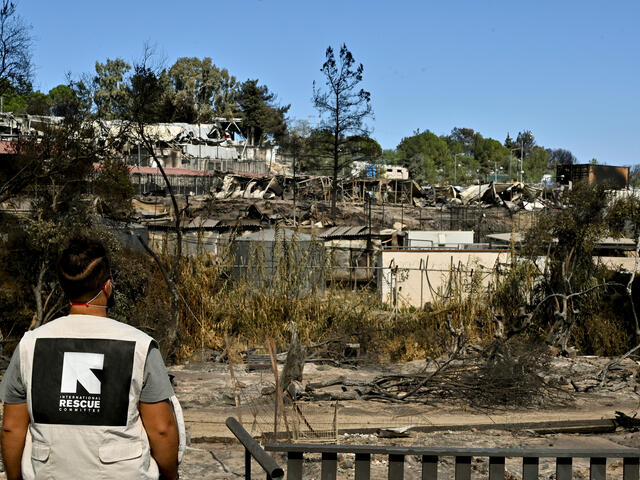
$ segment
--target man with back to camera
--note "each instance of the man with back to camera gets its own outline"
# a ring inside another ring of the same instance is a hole
[[[16,349],[0,386],[0,399],[5,403],[1,439],[2,455],[8,480],[48,478],[63,478],[178,479],[178,428],[170,400],[174,394],[165,367],[154,340],[143,332],[107,317],[107,307],[113,304],[113,282],[105,248],[100,242],[82,237],[75,237],[63,252],[58,265],[58,277],[71,306],[69,315],[59,318],[25,334]]]

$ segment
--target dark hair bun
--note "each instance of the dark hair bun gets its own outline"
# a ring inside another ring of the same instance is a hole
[[[71,239],[62,254],[58,264],[58,277],[64,292],[70,300],[85,301],[89,299],[99,292],[109,278],[110,272],[109,262],[105,248],[101,242],[82,236],[76,236]]]

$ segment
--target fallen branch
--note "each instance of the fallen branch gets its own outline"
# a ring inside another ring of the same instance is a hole
[[[598,388],[602,388],[605,384],[608,371],[613,366],[617,365],[627,358],[640,349],[640,343],[621,356],[614,359],[608,362],[599,373],[597,377],[599,381]]]

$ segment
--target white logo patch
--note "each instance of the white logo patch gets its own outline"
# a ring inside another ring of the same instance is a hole
[[[104,362],[104,354],[95,353],[73,352],[64,352],[61,387],[61,393],[76,393],[78,381],[89,394],[101,394],[101,382],[91,370],[92,369],[102,370]]]

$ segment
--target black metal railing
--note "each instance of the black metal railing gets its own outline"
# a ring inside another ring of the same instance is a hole
[[[608,450],[590,449],[545,449],[533,448],[529,449],[493,448],[439,448],[331,445],[299,444],[266,444],[265,450],[277,452],[286,452],[288,456],[287,479],[292,480],[302,479],[302,466],[304,454],[318,453],[322,454],[321,480],[335,480],[337,472],[337,454],[355,454],[355,480],[370,480],[370,464],[372,455],[388,455],[388,480],[404,480],[404,462],[406,456],[420,456],[422,464],[422,479],[437,479],[438,461],[440,457],[455,457],[455,480],[471,480],[471,457],[489,457],[489,480],[505,480],[505,458],[522,458],[522,480],[533,480],[538,478],[539,459],[547,457],[556,458],[556,480],[571,480],[573,458],[590,458],[590,480],[606,480],[606,458],[623,458],[623,480],[638,480],[640,450],[630,449],[612,449]]]
[[[238,440],[245,447],[245,480],[251,480],[251,459],[254,458],[266,473],[266,479],[269,480],[282,478],[285,475],[283,470],[268,453],[267,454],[255,440],[242,426],[235,418],[229,417],[226,421],[227,426]]]
[[[606,469],[607,459],[623,459],[623,480],[640,480],[639,473],[640,450],[630,448],[608,449],[590,449],[580,448],[570,449],[548,448],[451,448],[349,445],[295,444],[274,443],[266,444],[264,451],[234,418],[228,418],[227,424],[237,438],[245,447],[245,455],[253,455],[269,475],[269,469],[262,463],[267,460],[269,468],[277,467],[267,478],[276,478],[275,473],[283,475],[282,470],[265,451],[287,453],[287,480],[301,480],[303,475],[304,454],[321,454],[321,480],[333,480],[337,479],[338,454],[355,454],[355,480],[369,480],[371,476],[371,460],[373,455],[382,455],[388,457],[388,480],[404,480],[405,458],[409,456],[418,456],[421,460],[421,479],[437,480],[439,460],[443,457],[454,457],[455,480],[471,480],[472,457],[484,457],[489,459],[489,480],[505,480],[505,458],[522,458],[522,480],[534,480],[538,478],[540,458],[555,458],[556,470],[556,480],[572,480],[573,458],[588,458],[590,466],[590,480],[606,480]],[[245,478],[250,479],[250,458],[245,457],[246,470]]]

